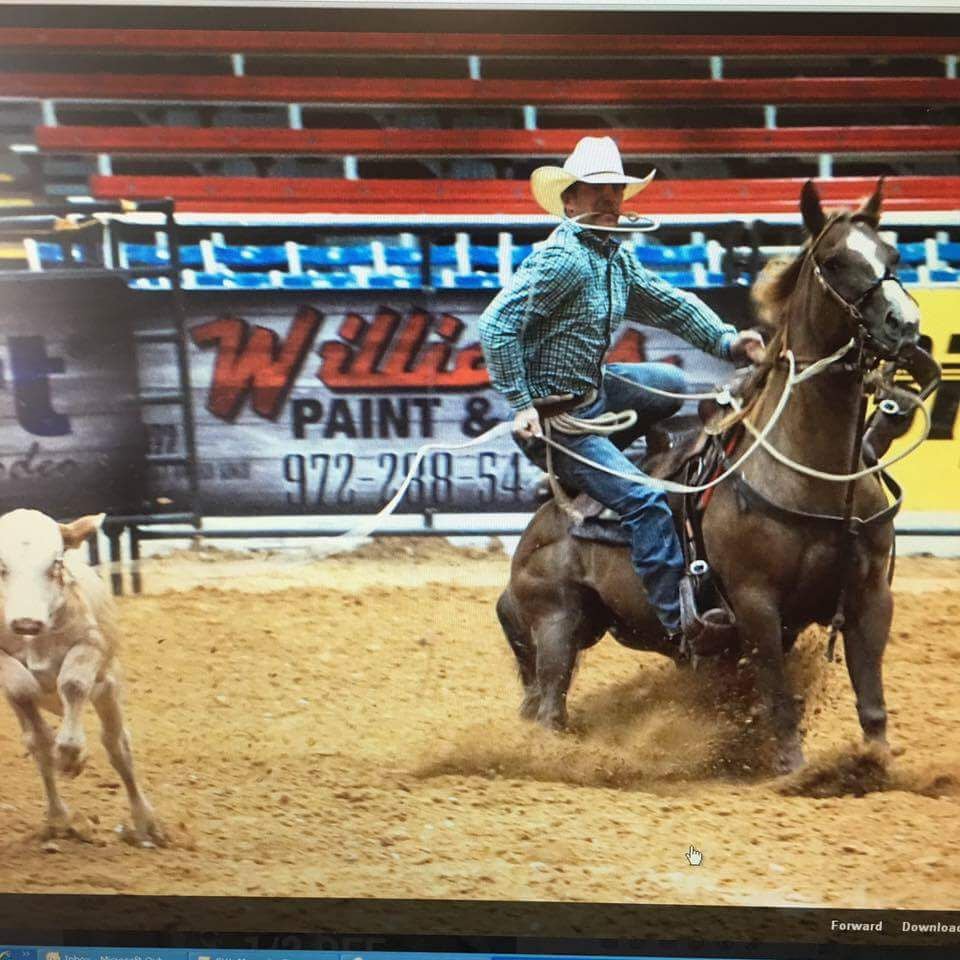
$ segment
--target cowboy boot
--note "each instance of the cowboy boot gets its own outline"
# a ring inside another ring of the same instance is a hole
[[[730,615],[725,609],[713,608],[700,615],[696,607],[692,578],[687,574],[681,581],[680,588],[681,627],[680,636],[681,649],[695,656],[713,656],[721,654],[733,648],[738,638],[737,628]]]

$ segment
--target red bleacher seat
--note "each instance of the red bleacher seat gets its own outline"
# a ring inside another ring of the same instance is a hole
[[[450,55],[591,56],[699,57],[704,56],[888,56],[949,55],[957,53],[956,39],[950,36],[816,36],[766,35],[746,36],[662,34],[529,34],[345,32],[246,30],[55,28],[47,29],[0,27],[0,49],[89,51],[119,53],[171,52],[179,55],[216,53],[349,54],[433,56]]]
[[[455,180],[351,180],[312,178],[174,177],[92,176],[91,189],[95,197],[106,199],[174,197],[180,210],[200,212],[275,212],[516,215],[543,213],[532,199],[525,181]],[[690,215],[764,213],[796,213],[803,179],[780,178],[741,180],[655,180],[628,208],[654,214],[686,214]],[[884,184],[886,211],[942,210],[956,207],[960,189],[960,177],[893,177]],[[852,205],[869,195],[876,186],[876,179],[855,177],[819,180],[820,192],[827,204]]]
[[[563,106],[603,105],[618,106],[677,104],[760,104],[957,103],[960,99],[960,80],[940,77],[795,77],[787,78],[608,80],[536,80],[409,78],[400,83],[394,79],[267,76],[216,76],[109,74],[8,73],[3,75],[3,97],[28,99],[185,101],[198,102],[302,103],[340,105],[454,105],[515,106],[519,104]]]
[[[161,155],[303,155],[525,157],[561,157],[582,137],[597,134],[596,130],[547,129],[529,130],[478,129],[342,129],[212,128],[57,126],[36,129],[37,146],[44,152]],[[675,154],[790,154],[891,152],[912,154],[960,150],[960,127],[923,125],[894,126],[685,129],[611,129],[604,132],[615,138],[624,157]]]

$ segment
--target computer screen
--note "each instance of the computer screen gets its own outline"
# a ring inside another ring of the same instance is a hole
[[[634,5],[404,8],[362,5],[0,6],[0,675],[0,960],[524,960],[528,957],[949,957],[960,942],[960,755],[955,704],[960,520],[958,485],[960,23],[951,14],[663,10]]]

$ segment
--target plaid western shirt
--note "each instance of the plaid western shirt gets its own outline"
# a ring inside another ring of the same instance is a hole
[[[480,338],[492,382],[517,412],[530,406],[534,398],[565,393],[580,395],[600,386],[602,363],[613,333],[624,319],[665,329],[707,352],[727,360],[737,329],[724,322],[697,297],[678,289],[645,269],[612,235],[605,236],[567,220],[555,229],[548,242],[525,259],[510,282],[491,302],[480,318]]]

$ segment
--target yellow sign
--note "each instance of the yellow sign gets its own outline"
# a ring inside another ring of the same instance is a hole
[[[930,436],[918,450],[891,468],[891,472],[903,486],[905,494],[904,509],[910,511],[960,514],[960,421],[958,407],[960,399],[960,289],[922,289],[912,288],[910,292],[916,297],[921,309],[921,335],[930,340],[930,350],[943,369],[943,382],[927,404],[933,422]],[[910,432],[891,447],[891,454],[899,451],[919,435],[922,418],[918,415]]]

